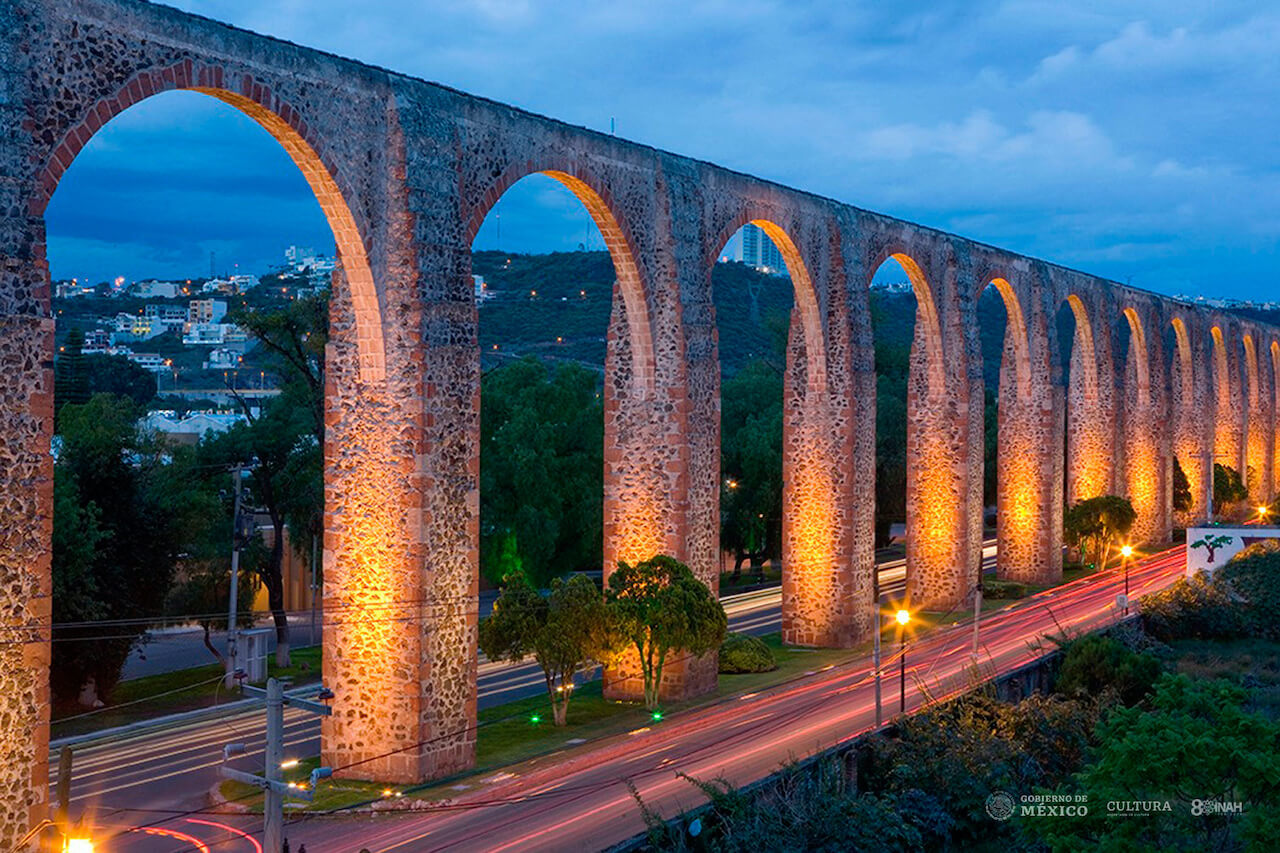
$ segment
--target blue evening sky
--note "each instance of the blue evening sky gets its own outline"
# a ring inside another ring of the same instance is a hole
[[[900,3],[787,0],[454,0],[353,3],[330,0],[181,0],[174,5],[244,27],[401,71],[589,127],[608,131],[612,117],[622,136],[1162,292],[1272,298],[1280,222],[1279,103],[1280,9],[1248,2],[960,2]],[[175,277],[207,273],[213,251],[219,272],[261,270],[293,243],[330,249],[333,239],[300,174],[270,136],[231,108],[196,93],[166,93],[134,107],[103,128],[69,170],[48,211],[50,260],[54,278]],[[574,199],[546,179],[523,181],[500,201],[501,233],[492,214],[476,246],[529,252],[603,245]]]

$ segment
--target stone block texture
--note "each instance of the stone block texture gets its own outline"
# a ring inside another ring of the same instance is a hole
[[[325,681],[336,694],[322,737],[325,760],[344,776],[404,782],[440,777],[471,765],[475,753],[478,514],[479,358],[469,247],[487,212],[513,182],[538,171],[561,181],[591,213],[612,255],[616,274],[605,367],[604,567],[669,552],[715,589],[718,568],[720,389],[711,271],[725,241],[747,221],[763,227],[785,257],[795,290],[784,386],[783,635],[792,644],[850,647],[869,635],[878,619],[872,596],[876,394],[867,287],[879,264],[893,256],[906,268],[918,298],[908,402],[908,586],[911,606],[946,609],[966,602],[977,582],[982,549],[983,384],[975,305],[983,287],[996,286],[1009,316],[999,388],[998,536],[1000,575],[1040,583],[1059,578],[1063,506],[1107,491],[1127,494],[1139,510],[1138,540],[1163,541],[1172,527],[1172,462],[1175,455],[1192,484],[1193,505],[1176,519],[1183,524],[1203,515],[1203,497],[1214,458],[1241,469],[1259,502],[1276,492],[1280,329],[1183,303],[407,77],[136,0],[10,0],[0,7],[0,483],[7,518],[0,545],[0,847],[7,850],[47,811],[47,777],[53,328],[43,215],[62,175],[97,129],[129,106],[163,91],[183,89],[214,97],[252,117],[289,152],[328,216],[341,262],[334,276],[326,408]],[[663,696],[679,699],[715,688],[713,655],[675,660],[664,677]],[[609,675],[610,695],[637,695],[636,673],[623,662]],[[1060,341],[1053,317],[1067,305],[1075,318],[1074,338]]]

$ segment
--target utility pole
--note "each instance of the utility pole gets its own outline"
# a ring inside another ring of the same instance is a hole
[[[980,570],[979,580],[975,587],[974,606],[974,625],[972,655],[976,663],[979,653],[979,625],[982,602],[983,588],[981,580],[981,567]]]
[[[882,727],[881,668],[880,637],[882,630],[881,605],[879,583],[879,567],[877,564],[873,570],[873,610],[875,617],[873,644],[874,693],[875,701],[875,724],[877,731]]]
[[[317,597],[319,590],[317,575],[317,536],[313,534],[312,538],[311,559],[311,618],[310,643],[316,646],[320,642],[317,638],[316,631],[317,607]]]
[[[238,573],[241,542],[241,522],[242,468],[238,463],[233,469],[234,487],[233,530],[233,545],[231,562],[229,616],[227,634],[228,652],[225,684],[229,688],[234,686],[236,669],[238,645],[237,633],[238,581]]]
[[[312,771],[309,785],[287,784],[283,781],[284,758],[283,751],[283,709],[286,705],[324,716],[332,714],[329,706],[294,695],[285,695],[281,681],[273,677],[268,679],[265,690],[247,685],[242,688],[245,693],[265,700],[267,716],[263,775],[259,776],[232,768],[226,763],[232,756],[244,754],[246,745],[239,743],[225,745],[223,751],[223,762],[220,768],[221,775],[262,789],[264,793],[264,823],[263,846],[264,853],[278,853],[282,852],[284,820],[283,813],[284,798],[289,797],[312,801],[318,780],[333,775],[330,767],[318,767]],[[333,693],[326,688],[318,687],[317,698],[324,700],[333,698]]]

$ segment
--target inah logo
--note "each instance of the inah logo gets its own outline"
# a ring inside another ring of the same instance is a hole
[[[1004,821],[1011,817],[1015,808],[1015,802],[1013,796],[1001,790],[990,794],[985,803],[986,812],[995,820]]]

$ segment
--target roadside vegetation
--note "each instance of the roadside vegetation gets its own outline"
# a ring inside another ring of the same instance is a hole
[[[1266,851],[1280,849],[1280,647],[1280,617],[1272,604],[1280,582],[1280,548],[1253,546],[1209,579],[1191,578],[1141,600],[1141,618],[1104,633],[1065,639],[1052,693],[1005,704],[987,688],[929,709],[863,741],[850,757],[826,758],[787,768],[769,785],[743,791],[716,779],[688,779],[709,800],[708,806],[667,822],[639,802],[650,826],[646,849],[739,851],[830,850],[893,851],[906,849],[1003,851],[1154,850]],[[1087,813],[1021,811],[1026,795],[1047,802],[1088,804]],[[988,798],[998,791],[1012,795],[1014,815],[999,821],[988,812]],[[1112,803],[1157,803],[1142,814],[1118,816]]]

